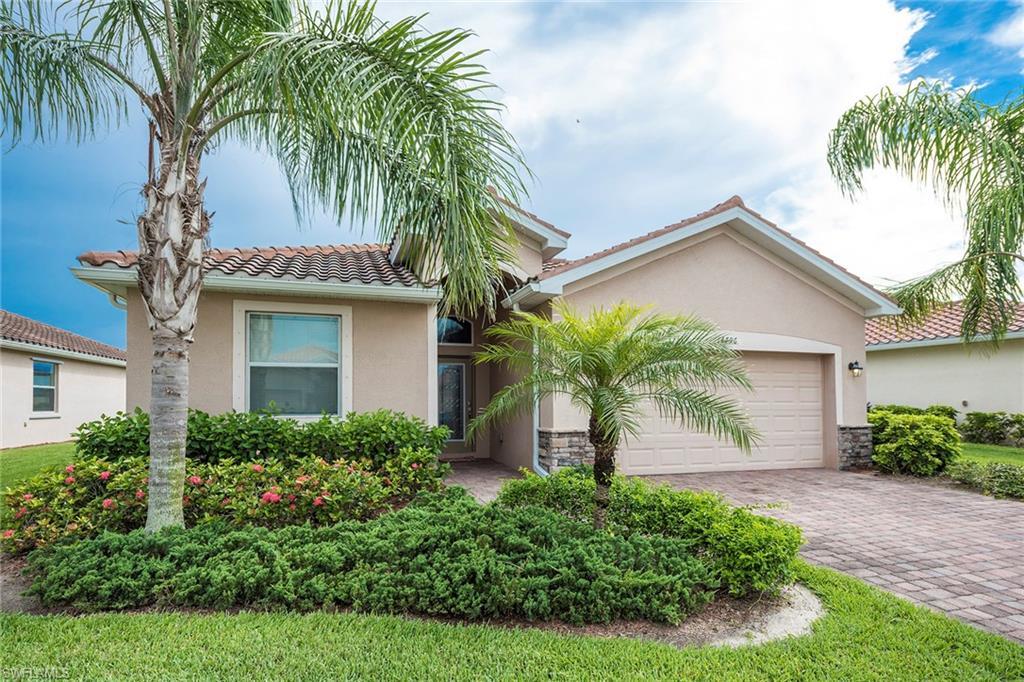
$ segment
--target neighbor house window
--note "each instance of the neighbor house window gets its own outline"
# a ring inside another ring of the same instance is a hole
[[[472,326],[471,322],[455,317],[450,316],[437,319],[437,343],[444,344],[472,345],[473,341],[472,336]]]
[[[58,367],[56,363],[38,360],[33,360],[33,401],[32,412],[39,412],[52,413],[57,411],[57,373]]]
[[[299,416],[338,415],[341,403],[341,316],[250,312],[247,317],[247,406],[250,411],[270,410],[277,414]]]

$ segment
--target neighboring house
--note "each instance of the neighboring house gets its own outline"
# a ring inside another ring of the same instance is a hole
[[[515,309],[547,311],[551,300],[560,296],[584,310],[626,299],[667,312],[690,313],[710,319],[735,336],[747,362],[755,390],[743,397],[765,441],[751,457],[706,435],[690,434],[651,415],[640,438],[627,442],[619,460],[630,474],[851,465],[871,456],[865,381],[847,369],[850,362],[864,363],[864,318],[900,312],[890,299],[732,198],[705,213],[572,262],[559,258],[571,235],[511,204],[502,204],[521,242],[518,263],[508,264],[505,285],[508,292],[495,314],[502,321]],[[465,442],[465,424],[499,389],[514,379],[505,368],[472,364],[488,323],[485,317],[436,319],[439,288],[424,285],[404,263],[402,246],[346,245],[209,251],[190,368],[192,406],[214,412],[263,408],[272,400],[283,413],[298,416],[392,408],[448,425],[453,433],[448,454],[493,459],[513,467],[557,467],[586,456],[585,418],[560,397],[470,443]],[[88,252],[73,273],[128,307],[128,407],[148,407],[151,339],[134,273],[136,255],[128,252]]]
[[[868,321],[864,332],[868,359],[868,400],[876,404],[903,404],[918,407],[926,407],[933,404],[951,405],[963,413],[974,411],[1024,412],[1024,303],[1018,305],[1015,318],[999,348],[995,350],[985,336],[989,330],[983,327],[981,340],[965,345],[960,334],[962,311],[960,303],[954,303],[936,311],[920,324],[897,327],[884,318]]]
[[[0,406],[2,413],[0,447],[13,447],[68,440],[80,423],[96,419],[102,414],[112,414],[125,408],[126,354],[121,349],[0,309]]]

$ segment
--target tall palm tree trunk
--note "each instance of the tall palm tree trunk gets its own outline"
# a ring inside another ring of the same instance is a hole
[[[594,448],[594,477],[596,485],[595,498],[594,527],[601,530],[606,526],[607,511],[610,499],[610,489],[615,469],[615,454],[618,443],[608,441],[601,433],[595,417],[591,416],[588,429],[588,437]]]
[[[146,530],[151,533],[166,526],[183,526],[183,497],[189,390],[189,350],[196,321],[196,312],[201,285],[204,241],[209,228],[209,218],[203,207],[204,183],[198,182],[199,160],[192,154],[179,164],[179,140],[161,141],[159,174],[143,187],[147,208],[138,221],[139,243],[139,284],[153,338],[151,397],[149,492]]]

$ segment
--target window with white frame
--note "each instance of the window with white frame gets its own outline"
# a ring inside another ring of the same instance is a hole
[[[270,410],[277,414],[297,416],[339,415],[342,402],[342,354],[341,350],[342,318],[335,315],[259,312],[248,312],[246,320],[247,342],[247,407],[249,411]]]
[[[41,360],[33,360],[32,409],[33,413],[55,413],[57,409],[57,386],[58,364]]]

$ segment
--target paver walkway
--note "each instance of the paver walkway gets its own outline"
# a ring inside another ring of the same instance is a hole
[[[801,553],[806,559],[853,575],[879,587],[991,631],[1024,643],[1024,502],[998,500],[970,492],[862,473],[851,473],[820,469],[698,474],[649,477],[677,488],[717,490],[735,504],[750,505],[781,503],[780,507],[760,511],[802,526],[806,543]],[[510,470],[490,462],[457,466],[450,482],[464,485],[482,500],[493,499],[502,479],[516,475]]]

